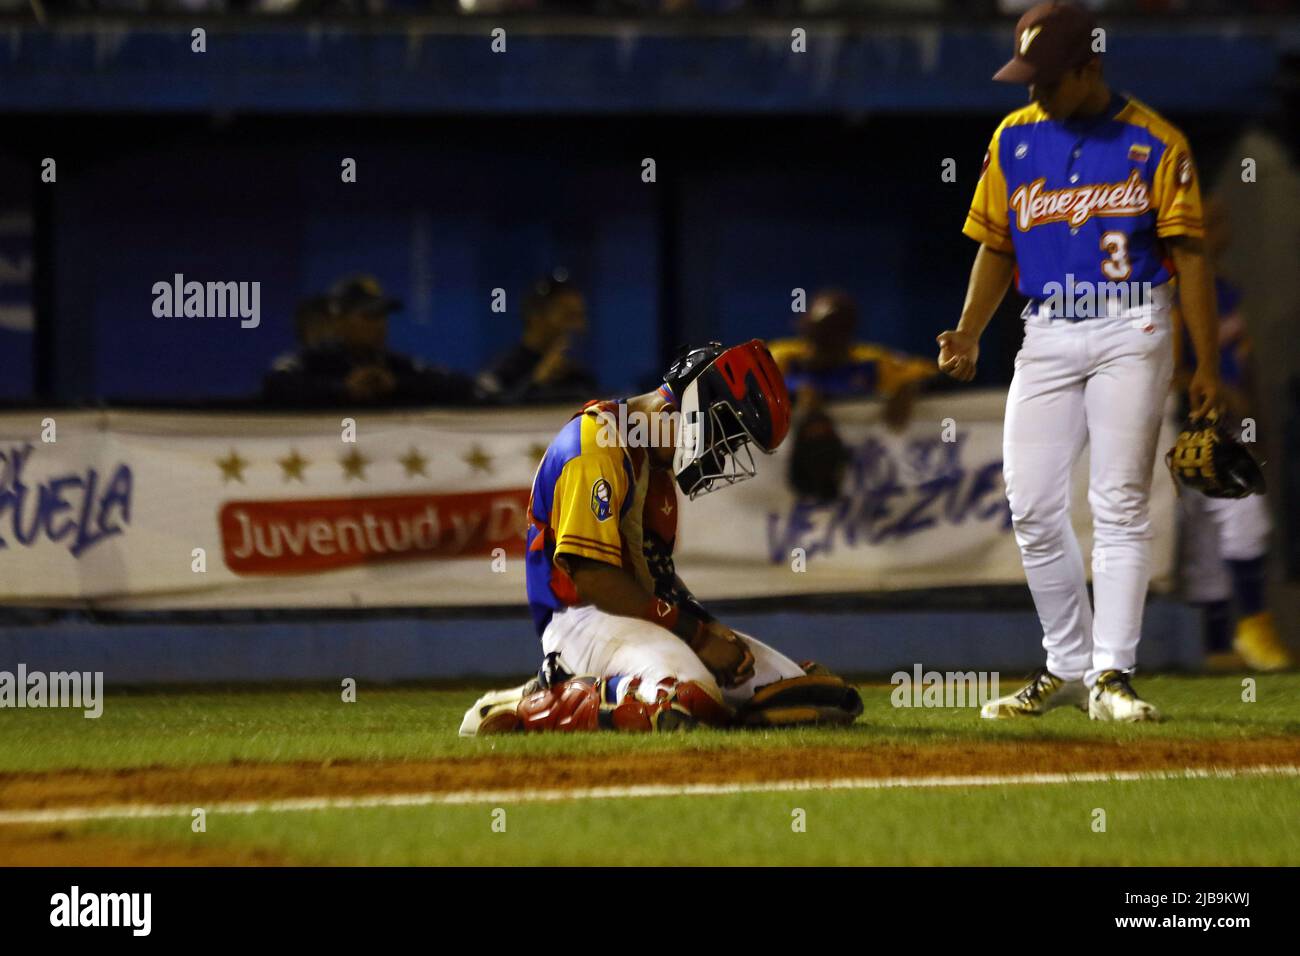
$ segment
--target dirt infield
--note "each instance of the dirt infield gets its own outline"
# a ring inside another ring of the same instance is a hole
[[[135,804],[199,805],[242,800],[261,801],[299,797],[351,797],[453,791],[547,790],[652,784],[762,783],[767,781],[1176,770],[1186,768],[1230,769],[1262,765],[1300,766],[1300,738],[1266,738],[1249,740],[1155,740],[1126,743],[1071,741],[1007,741],[919,746],[895,744],[856,748],[789,748],[755,751],[723,749],[637,755],[520,757],[480,756],[405,762],[332,761],[324,763],[236,763],[180,768],[152,767],[122,770],[79,770],[0,774],[0,811]],[[271,866],[296,863],[259,848],[221,845],[195,846],[138,841],[57,825],[0,824],[0,866]]]
[[[109,837],[97,834],[72,833],[60,827],[0,826],[0,864],[13,867],[160,866],[266,866],[285,865],[290,862],[259,848],[240,849],[173,844],[164,845]]]
[[[1188,768],[1236,768],[1263,764],[1300,766],[1300,738],[1266,738],[1249,740],[1151,740],[1123,744],[1074,741],[991,742],[982,744],[891,745],[857,748],[792,748],[760,751],[690,750],[669,754],[529,758],[494,756],[449,758],[417,762],[238,763],[194,767],[0,774],[0,811],[114,804],[203,804],[207,802],[305,797],[331,797],[443,791],[587,788],[612,785],[747,782],[855,777],[893,777],[1161,770]]]

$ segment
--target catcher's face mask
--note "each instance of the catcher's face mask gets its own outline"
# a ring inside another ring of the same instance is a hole
[[[757,472],[749,446],[751,438],[729,408],[723,403],[712,403],[701,409],[698,381],[687,387],[680,411],[673,468],[679,486],[691,499],[725,485],[730,485],[754,476]]]
[[[783,379],[765,347],[757,340],[722,352],[686,384],[677,400],[679,416],[673,466],[677,484],[692,499],[711,491],[753,477],[756,473],[751,445],[757,445],[764,454],[773,452],[789,428],[789,402]]]

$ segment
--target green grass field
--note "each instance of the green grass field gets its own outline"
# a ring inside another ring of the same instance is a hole
[[[974,710],[893,708],[888,685],[863,687],[865,713],[852,728],[752,733],[705,731],[666,737],[599,734],[460,739],[455,735],[463,712],[483,689],[359,688],[357,703],[342,704],[337,688],[295,688],[140,692],[109,695],[102,718],[87,721],[75,710],[7,710],[3,715],[5,733],[0,734],[0,773],[73,768],[114,768],[252,761],[419,759],[490,754],[541,757],[552,754],[598,754],[802,746],[828,746],[1033,739],[1243,739],[1270,736],[1300,736],[1300,673],[1256,676],[1256,702],[1243,703],[1242,677],[1155,675],[1137,681],[1138,690],[1161,706],[1169,719],[1157,725],[1111,725],[1092,722],[1079,712],[1057,712],[1039,721],[1005,722],[980,721]]]
[[[192,833],[188,815],[59,823],[58,840],[101,839],[140,845],[268,854],[287,863],[404,864],[1300,864],[1300,776],[1238,777],[1209,779],[1152,779],[931,788],[855,789],[530,801],[526,799],[441,805],[208,814],[207,833]],[[635,761],[735,751],[762,765],[765,751],[826,751],[985,747],[1004,748],[1016,773],[1063,770],[1015,755],[1036,742],[1137,747],[1200,741],[1222,748],[1300,739],[1300,674],[1257,677],[1254,702],[1243,702],[1242,677],[1150,676],[1137,683],[1171,718],[1158,726],[1095,724],[1078,712],[1057,712],[1035,722],[980,722],[974,710],[893,708],[887,686],[865,686],[866,713],[851,729],[696,733],[675,736],[567,735],[458,739],[455,728],[478,689],[360,688],[357,703],[344,704],[335,688],[135,692],[109,696],[99,721],[65,711],[6,711],[0,718],[0,811],[21,808],[4,788],[52,771],[356,762],[360,780],[367,761],[413,762],[468,758],[543,767],[549,758],[631,758],[628,784],[655,784],[637,774]],[[1098,809],[1105,812],[1105,832],[1095,830]],[[0,862],[4,862],[4,824],[0,822]],[[890,776],[913,773],[902,764]]]
[[[1248,782],[1203,780],[913,791],[775,793],[598,800],[505,806],[505,832],[494,832],[491,806],[385,808],[239,816],[210,820],[208,834],[193,836],[185,819],[93,823],[96,832],[152,841],[212,840],[236,846],[257,846],[299,863],[382,865],[1132,865],[1296,865],[1300,860],[1300,782],[1267,778]],[[1091,830],[1097,807],[1107,812],[1106,833]],[[795,809],[804,810],[804,832],[794,832]]]

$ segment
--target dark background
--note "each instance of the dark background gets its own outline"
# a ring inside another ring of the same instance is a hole
[[[637,387],[656,375],[679,342],[791,335],[791,289],[841,286],[858,297],[864,337],[928,356],[937,333],[955,322],[975,245],[959,233],[996,113],[852,118],[776,115],[756,117],[484,117],[154,116],[18,118],[7,123],[9,156],[32,171],[44,155],[58,157],[57,188],[22,177],[35,210],[37,336],[27,376],[21,347],[4,350],[5,397],[75,403],[228,399],[253,395],[273,358],[293,346],[292,311],[297,299],[349,272],[372,272],[405,304],[390,326],[395,349],[471,373],[509,346],[520,330],[517,305],[530,280],[563,265],[588,293],[592,332],[579,349],[609,392]],[[260,280],[262,325],[242,330],[236,320],[153,317],[152,284],[178,273],[190,280]],[[1216,164],[1243,120],[1175,116],[1198,145],[1202,164]],[[996,323],[979,371],[983,382],[1006,382],[1021,330],[1014,321]],[[342,157],[358,160],[357,183],[340,182]],[[506,289],[508,312],[491,312],[492,289]],[[640,181],[644,157],[657,161],[657,183]],[[956,160],[956,182],[942,182],[942,162]]]

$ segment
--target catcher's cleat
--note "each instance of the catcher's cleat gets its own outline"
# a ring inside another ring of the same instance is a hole
[[[1155,706],[1139,697],[1130,684],[1128,672],[1116,670],[1108,670],[1101,673],[1089,696],[1088,712],[1092,720],[1131,722],[1160,721],[1161,715]]]
[[[675,706],[660,710],[654,717],[654,730],[659,733],[674,732],[682,732],[695,729],[699,724],[698,719]]]
[[[1272,614],[1265,611],[1238,620],[1233,643],[1234,650],[1239,654],[1249,668],[1258,671],[1272,671],[1285,670],[1295,665],[1290,652],[1279,636]]]
[[[462,731],[462,736],[481,736],[512,733],[523,729],[523,722],[517,713],[517,705],[497,705],[488,715],[483,718],[473,734],[467,734]]]
[[[463,737],[512,732],[522,728],[522,722],[517,713],[520,702],[542,688],[538,678],[533,678],[518,687],[489,692],[479,699],[465,714],[458,734]]]
[[[1086,689],[1081,680],[1066,680],[1051,673],[1044,667],[1035,671],[1024,686],[1013,694],[989,701],[981,709],[981,717],[987,719],[1003,719],[1039,716],[1060,706],[1074,706],[1086,711]]]

